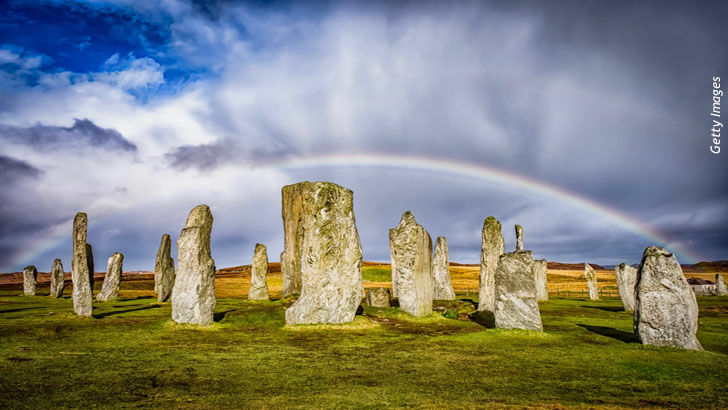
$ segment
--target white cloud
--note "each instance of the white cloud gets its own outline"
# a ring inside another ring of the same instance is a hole
[[[315,18],[230,7],[214,22],[194,13],[188,3],[167,1],[158,6],[135,4],[151,13],[168,13],[173,17],[170,54],[197,68],[206,67],[209,72],[172,95],[149,94],[143,101],[136,94],[164,86],[164,67],[152,58],[109,56],[103,73],[42,72],[39,57],[22,55],[8,49],[0,49],[0,59],[38,73],[38,85],[15,91],[7,109],[0,111],[0,124],[28,127],[40,124],[70,127],[74,118],[87,118],[102,128],[113,128],[138,147],[136,158],[99,150],[87,155],[65,148],[48,155],[21,144],[4,145],[1,153],[26,160],[45,172],[34,187],[17,192],[37,198],[26,209],[14,210],[24,219],[43,214],[54,227],[49,235],[66,235],[67,221],[77,209],[89,211],[91,231],[100,243],[99,252],[121,250],[132,255],[125,262],[133,268],[149,268],[161,233],[177,234],[189,209],[202,202],[211,204],[215,220],[213,253],[220,265],[246,262],[256,241],[268,243],[272,261],[282,245],[278,197],[281,185],[304,179],[331,178],[356,190],[365,255],[386,256],[386,229],[395,224],[403,210],[412,207],[436,230],[452,236],[451,245],[461,248],[454,255],[474,261],[482,217],[501,214],[508,223],[523,222],[534,242],[553,249],[581,248],[582,238],[616,240],[625,232],[581,212],[564,212],[560,203],[533,203],[533,197],[508,193],[458,177],[378,169],[285,171],[273,168],[251,168],[252,158],[236,157],[207,172],[172,169],[164,155],[177,147],[235,141],[241,152],[278,152],[304,155],[331,152],[384,152],[441,157],[489,165],[577,189],[596,173],[608,180],[613,163],[606,162],[632,141],[633,135],[611,135],[615,130],[642,133],[650,123],[666,118],[659,100],[639,99],[639,92],[629,88],[646,73],[635,73],[595,51],[593,60],[579,63],[584,54],[566,54],[553,59],[544,51],[539,22],[527,13],[445,7],[393,16],[384,11],[344,7]],[[614,248],[620,252],[643,239],[630,237]],[[624,160],[619,166],[634,172],[641,167]],[[594,149],[593,157],[577,157],[585,147]],[[589,83],[591,74],[599,74],[601,81]],[[611,106],[613,112],[593,112]],[[614,124],[629,117],[629,125]],[[687,154],[677,151],[673,160]],[[27,237],[38,238],[38,229]]]

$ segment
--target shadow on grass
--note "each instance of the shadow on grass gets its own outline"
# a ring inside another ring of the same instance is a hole
[[[623,307],[602,306],[591,306],[583,305],[579,307],[581,307],[595,309],[597,309],[610,312],[620,312],[625,311]]]
[[[597,334],[615,339],[627,343],[639,343],[639,340],[635,334],[608,327],[602,326],[598,326],[582,324],[576,324],[579,326],[589,331]]]
[[[218,322],[222,321],[225,317],[226,314],[237,310],[238,309],[231,309],[229,310],[228,310],[220,312],[215,312],[213,315],[213,320],[214,322]]]
[[[140,296],[138,297],[124,298],[120,298],[119,297],[118,302],[125,302],[138,300],[151,299],[155,299],[158,297],[154,296]]]
[[[492,329],[495,328],[495,320],[493,312],[483,311],[479,311],[474,313],[469,316],[472,321],[486,328]]]
[[[466,298],[464,298],[460,301],[472,303],[477,311],[479,304],[479,303],[472,299]]]
[[[97,319],[101,319],[110,316],[137,311],[139,311],[146,310],[155,308],[159,308],[162,306],[156,305],[150,305],[146,306],[118,311],[113,311],[99,314],[92,316]]]
[[[30,310],[36,309],[40,309],[43,307],[31,307],[27,308],[22,308],[12,309],[0,310],[0,314],[6,313],[10,313],[14,312]]]

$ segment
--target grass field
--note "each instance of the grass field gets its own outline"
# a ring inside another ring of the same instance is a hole
[[[56,300],[44,296],[22,297],[15,291],[0,291],[0,407],[185,407],[189,408],[280,407],[374,408],[411,406],[437,408],[497,406],[574,407],[728,407],[728,297],[699,298],[700,322],[698,337],[706,350],[700,352],[644,346],[634,342],[631,316],[614,297],[595,302],[579,299],[554,298],[540,304],[545,333],[492,329],[492,317],[472,314],[477,298],[461,294],[457,302],[437,303],[438,312],[425,319],[414,319],[394,308],[364,308],[364,313],[351,324],[340,326],[285,326],[282,301],[254,302],[239,298],[241,277],[218,278],[218,298],[214,325],[207,327],[182,326],[170,321],[170,304],[159,304],[150,296],[149,281],[123,281],[120,301],[94,304],[94,319],[75,317],[69,296]],[[364,272],[368,287],[387,277],[383,271]],[[442,312],[458,312],[463,320],[445,319]]]

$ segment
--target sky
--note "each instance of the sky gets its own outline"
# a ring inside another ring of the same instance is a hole
[[[433,238],[447,236],[452,262],[478,263],[483,219],[491,215],[501,220],[507,250],[515,246],[514,224],[524,225],[524,245],[537,257],[559,262],[638,263],[646,246],[666,246],[684,263],[728,259],[728,139],[721,154],[710,153],[714,76],[728,81],[728,8],[724,2],[614,1],[251,2],[221,1],[14,1],[0,0],[0,272],[14,272],[31,263],[46,272],[56,257],[70,270],[72,220],[77,211],[89,215],[88,236],[101,272],[113,251],[125,254],[124,270],[152,270],[161,235],[169,232],[175,241],[191,208],[207,203],[213,212],[212,254],[218,268],[250,263],[256,242],[267,245],[270,261],[277,261],[283,246],[281,186],[307,180],[328,180],[353,190],[355,214],[365,260],[388,261],[388,232],[408,209]]]

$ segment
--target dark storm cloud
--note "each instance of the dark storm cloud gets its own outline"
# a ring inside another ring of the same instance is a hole
[[[172,167],[183,170],[185,169],[194,168],[201,170],[209,170],[233,161],[236,159],[239,148],[238,143],[230,139],[226,139],[209,144],[193,145],[181,146],[174,148],[165,154],[165,158]]]
[[[247,149],[239,142],[233,139],[227,138],[208,144],[179,146],[172,149],[165,154],[165,158],[171,167],[182,170],[193,169],[204,171],[212,170],[221,166],[233,163],[243,163],[253,165],[269,160],[285,158],[293,154],[293,150],[287,147],[271,146],[265,146]]]
[[[88,119],[75,119],[73,125],[69,127],[42,125],[38,124],[27,128],[4,125],[0,125],[0,139],[19,144],[29,145],[41,150],[52,150],[62,148],[82,148],[87,146],[117,151],[124,151],[132,153],[137,152],[137,146],[128,140],[120,133],[114,129],[100,127]]]
[[[41,170],[24,161],[3,155],[0,155],[0,180],[5,184],[10,183],[20,178],[34,178],[39,176],[42,172]]]
[[[716,256],[725,253],[728,236],[717,229],[711,241],[702,241],[704,231],[695,218],[674,224],[659,220],[687,207],[696,215],[707,215],[715,203],[728,203],[728,162],[709,154],[706,112],[710,109],[712,76],[728,72],[728,27],[723,22],[725,3],[643,2],[520,1],[447,3],[395,2],[349,4],[323,9],[297,37],[283,27],[275,33],[275,53],[263,46],[264,53],[245,55],[227,69],[232,72],[228,85],[240,93],[260,89],[252,103],[239,106],[234,98],[219,105],[213,121],[232,136],[242,112],[247,118],[238,125],[273,123],[285,140],[305,153],[367,152],[424,156],[485,165],[528,177],[583,197],[654,228],[670,241],[693,244],[699,253]],[[550,257],[577,260],[589,257],[603,263],[638,259],[648,241],[618,228],[614,238],[599,229],[575,224],[533,232],[533,244]],[[216,1],[214,26],[226,28],[238,5]],[[477,203],[440,204],[442,214],[469,214]],[[500,217],[517,221],[531,208],[546,204],[504,208]],[[429,198],[428,187],[409,187],[407,196]],[[427,212],[438,213],[431,199],[418,202]],[[718,227],[727,216],[716,214]],[[258,127],[265,139],[269,131]]]
[[[255,241],[265,241],[274,256],[282,245],[279,184],[311,180],[331,180],[354,190],[358,227],[366,259],[388,260],[387,230],[396,225],[402,212],[410,208],[432,237],[447,236],[453,261],[478,263],[483,218],[492,214],[502,221],[507,250],[514,247],[513,224],[525,225],[525,244],[537,257],[566,262],[592,262],[604,265],[638,262],[645,247],[654,243],[632,226],[619,225],[598,211],[569,206],[571,196],[543,198],[526,187],[522,192],[444,172],[366,167],[286,170],[286,182],[264,171],[251,177],[262,184],[242,195],[237,191],[221,203],[218,184],[252,174],[236,168],[295,155],[378,154],[427,157],[484,166],[526,177],[596,202],[663,234],[667,242],[690,248],[707,259],[725,259],[728,251],[728,161],[707,151],[711,77],[718,74],[728,81],[728,31],[725,2],[590,2],[580,1],[440,2],[353,2],[332,4],[207,1],[148,2],[117,1],[134,16],[128,24],[109,18],[135,44],[117,47],[90,27],[90,40],[50,24],[40,27],[41,36],[53,38],[51,46],[33,47],[25,30],[16,43],[29,51],[59,57],[52,50],[55,43],[97,65],[113,54],[153,57],[165,69],[169,60],[203,74],[194,78],[200,94],[178,104],[173,94],[157,99],[160,89],[150,91],[149,110],[168,104],[169,112],[189,120],[149,130],[142,119],[134,137],[155,162],[160,152],[172,170],[200,170],[195,187],[186,174],[164,171],[164,183],[170,190],[145,202],[138,200],[140,182],[130,177],[127,213],[108,219],[97,234],[104,253],[123,248],[130,267],[150,269],[160,232],[178,233],[190,206],[209,201],[214,210],[213,253],[221,267],[249,261]],[[28,213],[22,220],[47,220],[56,205],[32,213],[23,209],[24,198],[40,197],[37,192],[13,190],[13,209]],[[144,47],[145,28],[136,28],[141,19],[160,29],[162,44]],[[88,188],[87,198],[63,209],[67,217],[101,194]],[[196,140],[178,125],[202,128],[206,140]],[[24,228],[18,225],[4,232],[4,240],[11,243]],[[103,186],[107,179],[100,178],[83,187]],[[119,147],[124,145],[111,141],[99,145]],[[28,157],[33,164],[51,161]],[[119,110],[120,117],[138,110]],[[13,214],[1,221],[21,220]],[[60,146],[62,137],[46,146]],[[70,115],[95,117],[82,111]],[[63,36],[46,36],[61,29]],[[77,137],[90,146],[89,137]]]

